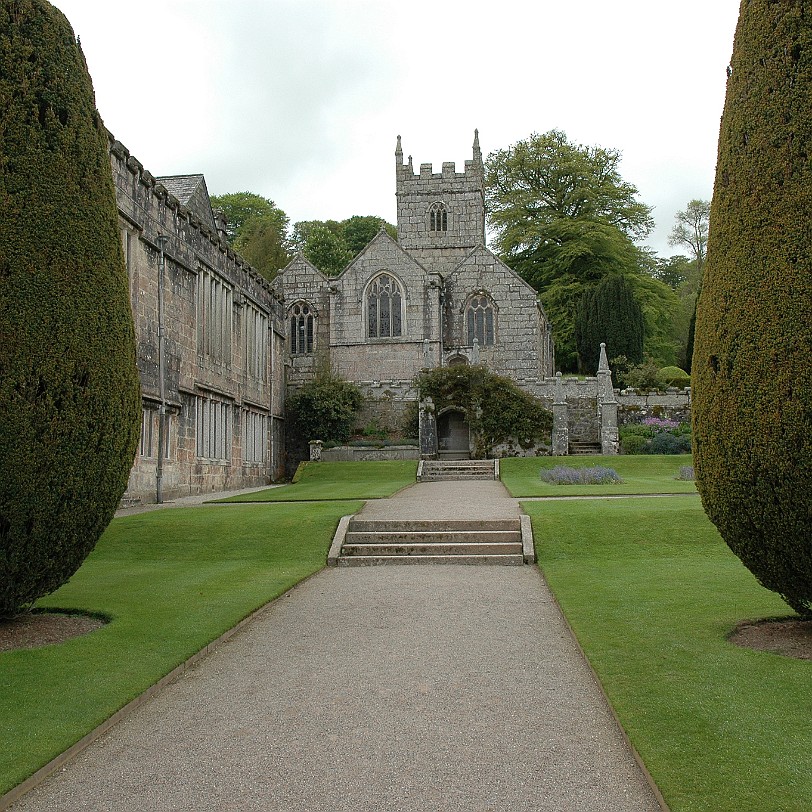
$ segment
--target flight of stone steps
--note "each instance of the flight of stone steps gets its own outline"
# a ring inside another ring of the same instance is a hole
[[[417,476],[418,482],[458,480],[493,480],[498,479],[498,460],[422,460],[419,464]]]
[[[534,558],[529,516],[490,520],[439,520],[417,521],[389,520],[367,520],[351,517],[342,519],[328,558],[328,566],[353,566],[391,564],[487,564],[520,565],[533,562]]]

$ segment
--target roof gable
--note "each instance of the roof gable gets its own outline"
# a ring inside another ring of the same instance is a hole
[[[196,215],[200,221],[216,233],[217,229],[213,214],[212,207],[204,176],[199,174],[191,175],[164,176],[156,179],[186,208]]]

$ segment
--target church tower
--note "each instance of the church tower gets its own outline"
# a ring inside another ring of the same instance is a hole
[[[475,131],[472,160],[465,160],[464,172],[458,173],[454,162],[443,162],[441,173],[433,173],[431,163],[421,164],[419,175],[414,172],[411,155],[404,164],[400,135],[397,139],[396,155],[396,186],[398,243],[429,270],[448,273],[474,248],[485,243],[484,168],[477,129]]]

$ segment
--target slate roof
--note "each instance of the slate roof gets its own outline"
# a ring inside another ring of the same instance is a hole
[[[216,231],[216,226],[204,176],[200,174],[187,175],[165,176],[157,179],[170,193],[178,199],[180,203],[191,211],[205,224],[213,231]]]

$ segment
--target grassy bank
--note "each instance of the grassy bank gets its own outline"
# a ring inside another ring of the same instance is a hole
[[[331,538],[341,516],[360,509],[360,502],[327,503],[229,507],[221,506],[156,511],[114,520],[89,558],[70,582],[37,605],[104,614],[112,621],[102,629],[59,645],[0,653],[0,794],[7,792],[185,660],[251,613],[324,565]]]
[[[674,812],[799,812],[812,808],[812,774],[809,770],[809,753],[812,748],[812,663],[743,649],[726,642],[726,636],[740,620],[792,614],[776,595],[762,588],[724,544],[703,513],[698,497],[605,501],[528,502],[523,505],[532,517],[540,565],[623,724]]]
[[[385,498],[416,481],[417,460],[396,460],[392,461],[328,462],[307,463],[300,467],[296,482],[267,490],[225,498],[224,502],[261,502],[306,501]]]
[[[517,458],[505,459],[500,462],[501,478],[513,497],[538,497],[583,495],[596,496],[607,495],[671,493],[696,493],[695,482],[676,480],[681,466],[692,465],[692,455],[623,455],[611,456]],[[624,481],[619,484],[595,485],[554,485],[541,481],[539,474],[542,469],[548,469],[561,465],[576,467],[589,467],[597,465],[614,468]]]

